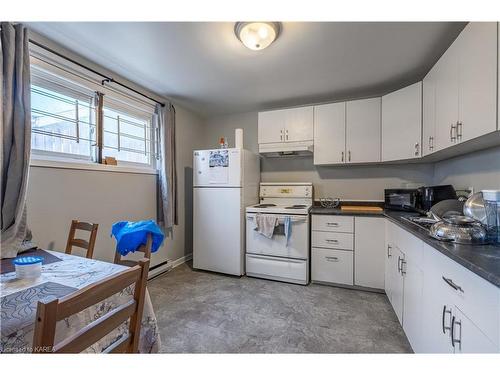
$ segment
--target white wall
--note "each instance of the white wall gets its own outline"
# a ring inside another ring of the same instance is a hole
[[[500,189],[500,147],[493,148],[481,151],[439,162],[435,164],[434,179],[434,184],[452,184],[457,188],[474,187],[475,191],[486,189]]]
[[[115,242],[110,236],[111,225],[115,222],[125,220],[130,221],[156,219],[156,175],[125,173],[91,170],[78,170],[38,167],[31,166],[28,193],[28,224],[34,235],[34,239],[40,247],[64,252],[71,219],[76,219],[100,224],[93,258],[112,261],[114,256]],[[167,239],[164,245],[152,258],[152,266],[168,259],[175,260],[192,253],[192,150],[199,147],[198,141],[202,126],[201,119],[177,105],[176,125],[178,196],[179,225],[174,227],[173,237]]]
[[[267,182],[313,182],[315,190],[315,197],[338,197],[345,200],[383,200],[384,188],[399,187],[423,184],[431,184],[433,176],[433,165],[427,164],[384,165],[363,166],[315,167],[311,156],[304,158],[261,158],[261,180]],[[257,132],[257,111],[209,118],[205,122],[205,147],[218,147],[217,141],[220,136],[227,136],[230,146],[234,146],[234,128],[244,128],[244,147],[258,153]]]

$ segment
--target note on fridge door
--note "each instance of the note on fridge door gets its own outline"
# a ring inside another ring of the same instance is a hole
[[[209,158],[209,183],[214,184],[223,184],[228,183],[229,177],[229,157],[228,150],[217,150],[213,151],[210,151]]]

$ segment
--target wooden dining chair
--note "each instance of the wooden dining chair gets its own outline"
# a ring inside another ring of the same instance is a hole
[[[98,224],[83,222],[76,220],[72,220],[68,237],[65,253],[71,255],[73,246],[79,247],[87,250],[86,254],[86,258],[92,259],[97,233],[98,228]],[[90,236],[88,241],[83,239],[79,239],[75,238],[75,234],[76,230],[82,230],[90,232]]]
[[[138,265],[111,276],[64,297],[57,299],[53,297],[38,302],[33,342],[33,353],[80,353],[98,341],[128,320],[128,332],[117,341],[106,348],[105,353],[138,353],[138,348],[149,264],[149,259],[140,259]],[[133,299],[115,308],[70,336],[55,344],[56,323],[64,319],[104,300],[121,291],[132,284],[135,284]]]
[[[151,259],[152,243],[152,234],[148,232],[146,244],[141,245],[136,251],[136,252],[140,252],[144,253],[144,258],[149,259]],[[114,259],[114,263],[117,264],[128,266],[133,266],[137,264],[137,262],[132,260],[123,259],[122,255],[117,251],[116,250]]]

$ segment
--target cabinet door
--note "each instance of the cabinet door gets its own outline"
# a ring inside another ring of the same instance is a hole
[[[457,308],[455,308],[452,320],[452,331],[451,333],[453,341],[453,345],[455,353],[494,353],[499,352],[497,348],[483,333],[476,325]]]
[[[457,39],[459,70],[459,118],[458,141],[466,141],[497,130],[496,117],[497,96],[496,92],[497,82],[497,24],[493,22],[473,22],[468,24]]]
[[[414,84],[386,95],[382,97],[382,161],[402,160],[407,159],[417,158],[421,156],[422,118],[422,82],[418,82]]]
[[[285,111],[285,141],[290,142],[313,141],[313,106],[308,107],[304,107],[287,109]]]
[[[386,244],[385,249],[385,282],[384,280],[386,294],[389,300],[392,304],[394,285],[396,281],[396,273],[397,269],[394,267],[393,262],[396,252],[396,232],[397,228],[394,224],[386,220],[385,237]]]
[[[346,140],[347,162],[355,163],[376,162],[380,162],[381,140],[381,98],[363,99],[362,100],[348,101],[346,105]]]
[[[399,321],[402,326],[404,325],[403,313],[404,305],[404,279],[400,271],[401,264],[404,260],[404,254],[397,246],[392,249],[393,251],[391,266],[393,274],[394,280],[392,291],[392,299],[391,303]]]
[[[422,331],[421,352],[428,353],[453,353],[454,350],[451,344],[451,322],[454,311],[454,304],[449,292],[445,287],[442,278],[440,254],[428,245],[424,244],[424,264],[425,276],[423,284],[423,289],[422,320],[423,318]]]
[[[271,143],[277,143],[284,142],[285,114],[285,110],[275,110],[277,111],[258,112],[258,144]]]
[[[384,289],[384,275],[385,253],[385,218],[363,217],[359,216],[355,218],[355,235],[354,239],[355,245],[354,255],[355,285],[380,289]]]
[[[458,58],[457,45],[455,41],[437,63],[435,67],[436,97],[436,118],[435,127],[436,131],[435,144],[435,151],[450,147],[456,143],[456,128],[458,121],[458,96],[459,90],[458,86],[459,82],[458,77]]]
[[[345,112],[346,102],[334,103],[316,106],[314,108],[314,165],[320,165],[342,163],[345,161]]]
[[[434,152],[435,134],[436,108],[436,71],[433,67],[423,80],[423,118],[422,151],[422,156],[428,155]]]
[[[404,276],[404,295],[403,312],[403,328],[415,353],[421,352],[422,332],[422,314],[423,292],[423,272],[419,264],[409,257],[407,257],[402,264],[402,273]]]

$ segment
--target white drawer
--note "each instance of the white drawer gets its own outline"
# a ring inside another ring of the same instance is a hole
[[[312,264],[311,268],[312,276],[312,281],[316,281],[333,283],[349,285],[353,285],[353,252],[347,251],[326,249],[312,248]]]
[[[312,231],[312,246],[315,247],[327,248],[332,249],[353,250],[354,244],[354,235],[351,233],[324,232],[321,231]]]
[[[250,276],[296,283],[306,285],[308,282],[308,262],[305,260],[293,259],[251,254],[246,254],[246,274]]]
[[[500,302],[499,298],[500,294],[497,287],[488,282],[447,257],[436,250],[426,246],[424,256],[425,258],[426,270],[431,267],[426,266],[432,263],[436,282],[443,283],[451,298],[455,305],[496,345],[500,345],[499,330]]]
[[[350,216],[330,215],[312,215],[312,231],[328,231],[337,232],[354,233],[354,217]]]

